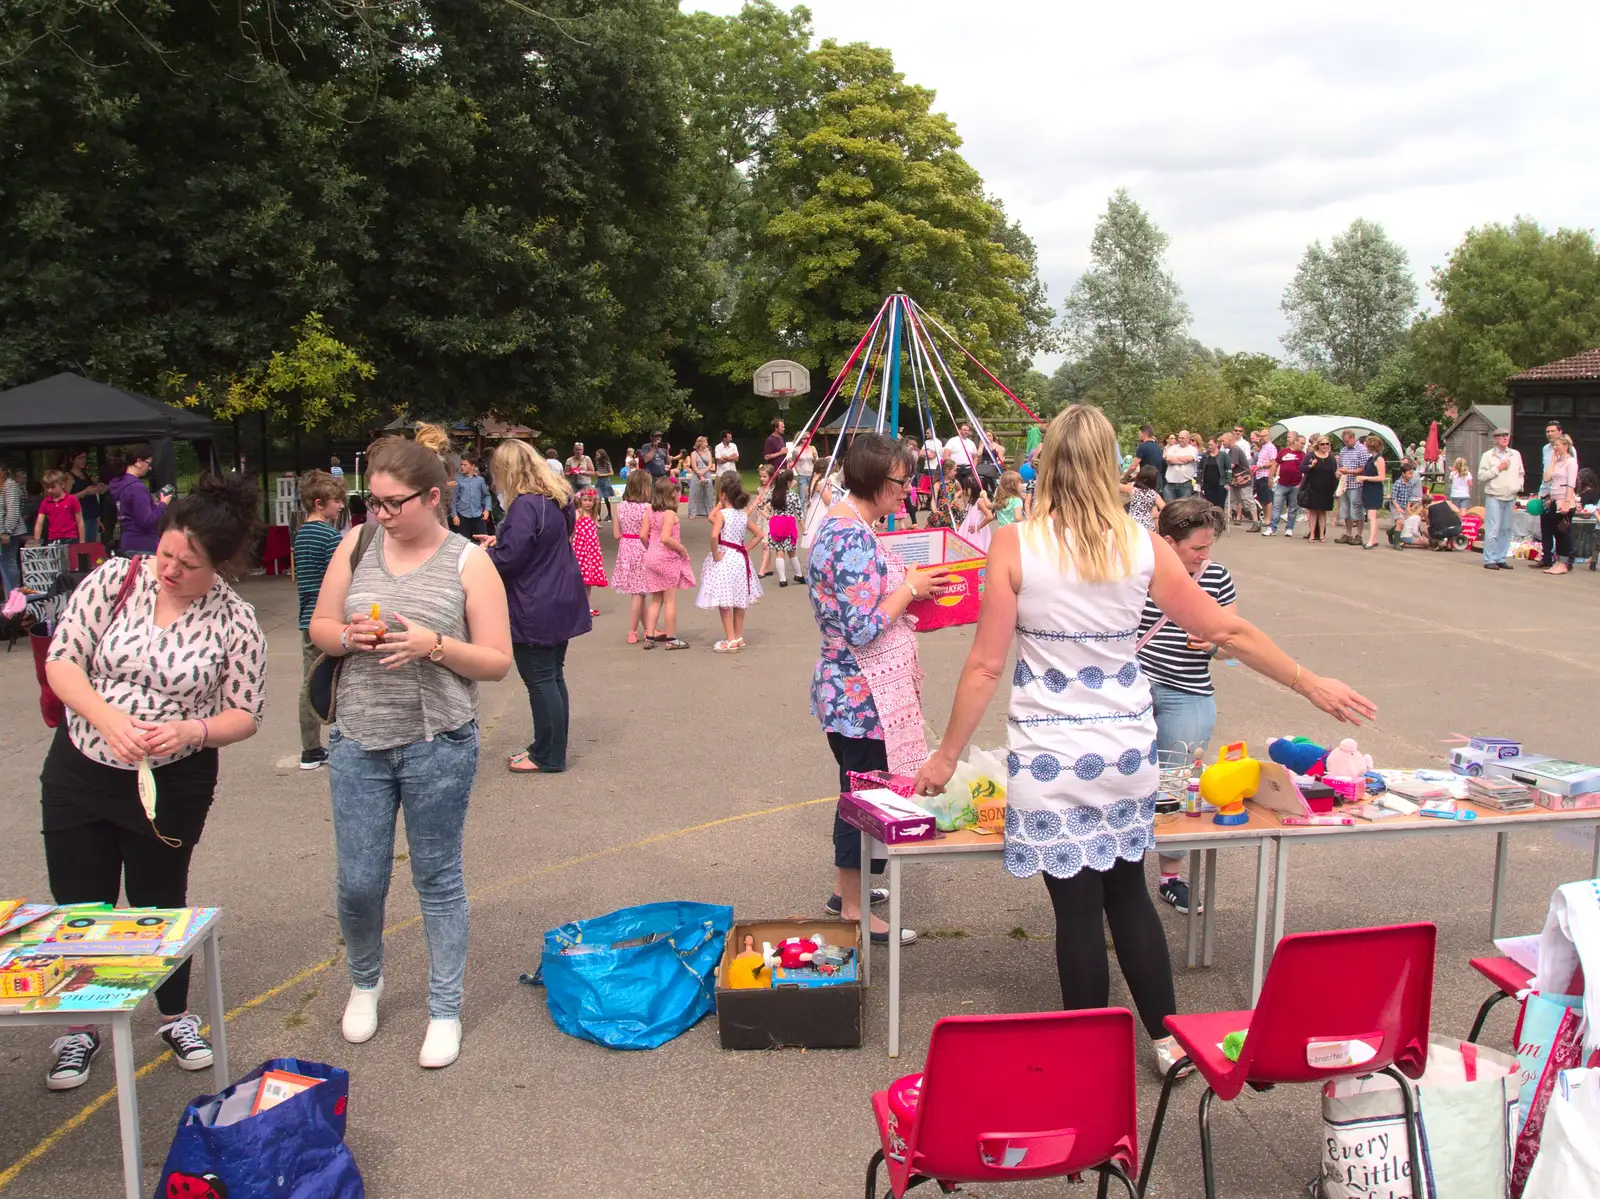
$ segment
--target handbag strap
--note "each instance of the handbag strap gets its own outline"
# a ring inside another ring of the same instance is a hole
[[[350,570],[353,578],[355,571],[380,528],[378,524],[369,522],[363,526],[352,549],[350,557]]]
[[[137,582],[139,572],[147,556],[137,555],[130,558],[130,566],[121,583],[107,619],[107,627],[114,621],[119,612],[125,607]]]

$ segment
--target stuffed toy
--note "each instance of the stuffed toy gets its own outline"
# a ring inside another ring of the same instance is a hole
[[[1328,753],[1324,765],[1326,774],[1338,777],[1360,778],[1373,768],[1372,757],[1359,752],[1355,739],[1347,738],[1341,741],[1338,746]]]
[[[1268,752],[1269,759],[1283,766],[1297,776],[1319,778],[1324,774],[1324,761],[1330,751],[1302,737],[1280,738],[1269,741]]]

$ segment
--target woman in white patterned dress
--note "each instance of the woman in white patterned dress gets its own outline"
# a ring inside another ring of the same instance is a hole
[[[1174,1046],[1163,1025],[1176,1006],[1165,937],[1145,882],[1143,855],[1154,846],[1153,820],[1158,776],[1151,695],[1134,651],[1147,592],[1175,623],[1276,682],[1290,687],[1336,719],[1356,723],[1375,714],[1374,705],[1339,681],[1321,678],[1299,666],[1231,608],[1222,608],[1196,585],[1169,546],[1135,524],[1120,506],[1115,431],[1099,409],[1074,404],[1051,423],[1041,450],[1036,505],[1026,521],[996,530],[989,550],[987,584],[975,641],[964,666],[944,739],[917,777],[918,794],[941,792],[994,693],[1014,635],[1017,655],[1009,712],[1006,868],[1019,879],[1042,873],[1055,910],[1057,963],[1065,1009],[1101,1008],[1108,1003],[1110,978],[1101,917],[1109,923],[1121,968],[1163,1071],[1174,1065]]]

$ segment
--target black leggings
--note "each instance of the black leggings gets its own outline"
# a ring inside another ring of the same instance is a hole
[[[874,771],[888,771],[886,743],[881,739],[847,737],[836,732],[827,732],[827,740],[838,765],[840,792],[850,789],[848,773],[868,773]],[[842,819],[835,810],[833,835],[835,866],[840,869],[861,869],[860,831]],[[871,865],[871,873],[882,873],[887,862],[875,859]]]
[[[1553,500],[1547,498],[1541,517],[1541,530],[1542,566],[1549,566],[1564,560],[1570,566],[1573,558],[1571,513],[1556,512]]]
[[[1044,875],[1056,916],[1056,954],[1065,1010],[1101,1008],[1108,1005],[1110,990],[1109,966],[1101,914],[1109,925],[1120,966],[1147,1033],[1154,1039],[1168,1036],[1163,1020],[1176,1011],[1173,979],[1165,934],[1147,889],[1143,862],[1118,859],[1110,870],[1102,872],[1087,868],[1067,879]]]
[[[168,908],[185,906],[192,842],[172,849],[152,836],[134,832],[109,821],[97,820],[77,827],[44,833],[45,858],[52,896],[57,904],[94,903],[116,904],[124,883],[129,905]],[[190,964],[188,960],[154,992],[159,1012],[166,1017],[182,1016],[187,1010]]]

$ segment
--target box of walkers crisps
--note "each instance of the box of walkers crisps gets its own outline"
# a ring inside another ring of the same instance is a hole
[[[909,528],[877,534],[879,543],[902,558],[907,565],[921,568],[942,567],[952,576],[948,584],[931,596],[912,601],[906,611],[917,620],[918,631],[975,623],[978,617],[985,580],[987,560],[985,552],[946,528]]]

